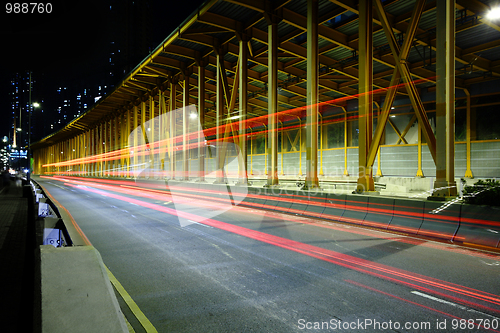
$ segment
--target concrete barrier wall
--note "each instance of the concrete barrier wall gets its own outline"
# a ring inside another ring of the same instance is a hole
[[[325,209],[326,205],[327,194],[325,193],[318,193],[313,196],[309,196],[309,204],[306,210],[304,210],[303,215],[313,217],[321,218],[322,215]]]
[[[367,226],[453,242],[479,245],[500,248],[500,208],[492,207],[485,207],[446,202],[438,202],[419,199],[393,198],[378,196],[347,194],[339,194],[320,192],[309,192],[295,189],[249,187],[242,191],[242,186],[229,186],[235,200],[241,205],[253,208],[263,209],[323,219]],[[196,190],[196,194],[219,197],[216,192],[224,192],[228,190],[226,184],[196,183],[175,182],[188,193]]]
[[[423,219],[424,206],[425,202],[420,200],[402,199],[394,199],[394,215],[388,227],[388,229],[416,235],[419,232]]]
[[[328,194],[325,204],[325,208],[321,216],[321,218],[330,220],[337,221],[342,217],[345,211],[346,203],[346,194],[336,195]]]
[[[367,226],[379,228],[383,229],[387,229],[393,218],[394,214],[394,204],[395,200],[394,198],[390,198],[375,196],[370,196],[368,200],[367,211],[363,224]]]
[[[357,224],[362,224],[367,214],[368,202],[369,196],[350,195],[346,195],[345,206],[345,210],[343,215],[339,219],[339,221]]]
[[[441,202],[426,201],[424,205],[424,217],[422,225],[418,233],[420,235],[437,238],[449,241],[453,241],[459,226],[459,221],[461,208],[460,204],[447,206],[447,203]]]
[[[494,207],[485,207],[445,202],[438,202],[414,199],[392,198],[378,196],[322,193],[311,194],[307,192],[297,190],[249,188],[248,195],[241,204],[250,207],[259,208],[323,219],[367,226],[458,243],[481,245],[500,249],[500,208]]]
[[[460,216],[460,225],[455,236],[456,239],[464,243],[478,244],[493,247],[499,247],[500,237],[500,229],[499,225],[500,215],[500,207],[481,206],[471,205],[462,205],[462,208]]]

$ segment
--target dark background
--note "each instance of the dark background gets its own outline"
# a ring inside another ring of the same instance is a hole
[[[1,54],[0,71],[0,136],[8,135],[12,125],[12,112],[9,96],[9,84],[13,74],[20,72],[32,71],[36,86],[33,92],[32,101],[44,99],[44,113],[50,115],[51,98],[58,86],[90,85],[100,81],[109,72],[107,68],[111,41],[117,40],[122,51],[127,49],[127,56],[122,58],[117,65],[120,69],[119,75],[113,76],[114,84],[118,83],[191,14],[204,2],[200,0],[179,1],[143,0],[134,1],[128,0],[93,0],[89,1],[51,1],[52,13],[6,14],[6,2],[2,2],[0,21],[0,50]],[[143,9],[140,13],[134,8],[139,7]],[[126,2],[129,9],[124,10]]]

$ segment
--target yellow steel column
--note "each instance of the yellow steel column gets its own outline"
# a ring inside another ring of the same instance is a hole
[[[92,161],[93,161],[90,165],[90,175],[94,177],[95,175],[96,177],[97,166],[97,162],[95,159],[96,154],[97,156],[96,145],[97,139],[96,141],[97,129],[95,125],[91,130],[91,155],[93,159]]]
[[[377,169],[376,176],[378,177],[382,177],[383,175],[381,169],[381,149],[380,145],[384,139],[385,134],[385,130],[382,134],[381,140],[378,145],[377,156],[378,157],[377,162]],[[377,120],[380,120],[381,112],[380,104],[378,103],[381,101],[374,101],[377,107]],[[373,144],[373,139],[372,141],[372,146]]]
[[[254,154],[253,145],[254,139],[252,135],[250,138],[250,175],[253,175],[253,152]]]
[[[307,103],[306,132],[306,177],[303,189],[319,188],[318,171],[318,124],[319,74],[318,36],[318,0],[307,0]]]
[[[81,134],[80,150],[81,152],[79,157],[82,158],[80,165],[80,176],[85,176],[86,172],[86,163],[85,159],[87,155],[86,147],[87,145],[87,131],[86,131]]]
[[[320,154],[320,166],[319,175],[323,176],[324,175],[323,166],[323,155],[324,151],[323,150],[325,146],[324,141],[325,139],[326,141],[326,137],[324,134],[324,128],[321,113],[318,113],[318,117],[319,115],[321,119],[319,122],[319,131],[320,131],[319,135],[320,149],[319,148]]]
[[[126,145],[127,149],[127,153],[125,161],[126,165],[126,177],[129,178],[131,177],[131,156],[134,149],[133,142],[131,142],[130,134],[132,133],[131,128],[131,123],[133,120],[133,112],[134,114],[133,107],[131,110],[130,107],[127,111],[125,118],[126,123],[125,124],[125,129],[126,131],[124,137],[124,141]]]
[[[281,150],[280,157],[281,157],[280,162],[280,176],[284,175],[284,163],[283,165],[284,159],[284,129],[283,122],[279,121],[279,118],[278,121],[278,127],[280,122],[281,124],[281,129],[280,133],[281,137],[280,152]]]
[[[96,125],[94,130],[93,141],[93,149],[94,161],[95,161],[93,164],[93,176],[96,177],[98,176],[98,163],[97,159],[98,151],[98,137],[99,125]]]
[[[97,156],[98,152],[97,150],[98,146],[97,144],[98,140],[97,139],[98,129],[98,125],[95,125],[94,129],[93,130],[92,141],[93,139],[93,145],[92,150],[93,150],[92,154],[93,156],[92,171],[92,176],[95,177],[97,176],[98,165],[97,160]]]
[[[147,147],[148,140],[146,132],[147,132],[146,125],[147,120],[146,107],[146,103],[143,99],[140,104],[141,108],[141,118],[139,128],[140,126],[140,135],[142,135],[142,139],[140,142],[144,143],[140,146],[139,152],[141,157],[139,158],[140,162],[141,160],[139,168],[144,170],[141,176],[148,178],[149,174],[146,161],[148,160],[148,155],[146,147]]]
[[[155,178],[157,174],[156,161],[157,150],[155,148],[155,143],[157,139],[155,134],[156,128],[156,124],[157,120],[155,111],[154,98],[153,96],[149,96],[149,111],[150,113],[149,120],[150,118],[149,125],[150,123],[148,132],[150,143],[150,155],[149,153],[150,161],[150,166],[153,171],[152,177]]]
[[[278,148],[278,123],[277,119],[278,103],[278,37],[278,25],[273,15],[271,15],[271,19],[267,21],[268,25],[268,132],[267,149],[266,154],[268,158],[267,165],[267,186],[279,185],[277,155]]]
[[[98,162],[96,166],[96,176],[98,177],[102,176],[102,161],[101,157],[102,145],[102,124],[97,125],[96,136],[96,155],[99,156],[97,160]]]
[[[81,134],[79,134],[75,136],[74,148],[75,150],[73,157],[75,159],[77,159],[81,157],[81,152],[80,148],[81,142]],[[80,165],[79,163],[73,165],[73,170],[75,171],[75,175],[78,176],[80,175]]]
[[[436,72],[437,76],[436,85],[436,179],[434,185],[435,190],[432,197],[448,197],[457,195],[457,189],[454,177],[454,156],[455,134],[454,125],[455,103],[455,0],[443,0],[437,2],[436,13],[437,17],[436,36],[436,53],[437,63]]]
[[[467,97],[466,100],[467,105],[466,114],[466,164],[467,166],[466,171],[464,176],[467,178],[474,178],[471,168],[471,107],[470,102],[471,104],[470,94],[468,90],[469,89],[464,89],[464,93],[465,92]]]
[[[133,110],[133,126],[132,124],[133,140],[132,154],[133,159],[130,161],[133,161],[133,165],[131,166],[134,178],[137,176],[135,172],[138,167],[139,161],[139,154],[138,149],[139,151],[138,142],[138,134],[139,123],[138,106],[134,105]]]
[[[348,136],[348,131],[347,112],[345,108],[346,107],[341,107],[344,113],[344,122],[343,120],[344,128],[344,176],[349,176],[347,165],[347,156]]]
[[[184,79],[183,96],[183,108],[182,117],[183,121],[182,132],[182,145],[183,171],[183,175],[182,179],[186,181],[189,180],[189,154],[188,145],[189,117],[188,113],[189,99],[189,76],[185,69],[182,74]]]
[[[81,148],[80,146],[81,151],[80,158],[81,156],[82,160],[80,164],[80,174],[81,176],[85,176],[86,172],[86,163],[85,159],[87,155],[87,149],[86,151],[87,143],[87,131],[86,131],[81,134]]]
[[[303,175],[302,170],[302,133],[302,121],[300,117],[298,117],[299,119],[299,127],[297,135],[299,136],[299,147],[298,151],[299,155],[299,176],[301,176]]]
[[[61,158],[62,151],[61,147],[61,143],[60,142],[56,144],[57,155],[56,153],[57,158],[56,161],[57,163],[61,162],[62,156]],[[57,166],[56,173],[56,174],[60,174],[60,166]]]
[[[99,137],[98,141],[99,149],[99,160],[100,170],[99,175],[100,177],[104,177],[104,166],[103,155],[105,147],[104,135],[105,131],[105,124],[101,123],[99,126]]]
[[[118,139],[118,125],[119,127],[118,115],[115,115],[113,119],[113,146],[111,150],[116,151],[121,148],[120,147]],[[114,156],[115,159],[112,160],[113,166],[113,176],[116,177],[118,176],[118,168],[119,160]]]
[[[128,143],[125,141],[128,134],[125,130],[125,126],[126,111],[125,111],[120,114],[119,118],[120,118],[119,124],[120,132],[119,131],[120,138],[119,142],[120,144],[119,149],[121,149],[119,167],[118,173],[119,177],[124,177],[126,176],[125,171],[126,173],[125,164],[125,153],[127,150]]]
[[[108,153],[110,147],[109,136],[110,131],[109,121],[105,119],[104,123],[103,134],[104,134],[103,141],[103,159],[104,161],[103,166],[104,172],[104,176],[107,177],[109,176],[109,162],[107,158],[107,151]]]
[[[159,156],[161,165],[160,170],[161,168],[161,177],[164,178],[166,177],[165,166],[165,160],[168,154],[168,145],[166,140],[168,139],[168,132],[167,128],[168,120],[167,115],[168,113],[165,101],[165,94],[164,87],[161,87],[160,90],[159,104],[160,112],[160,126],[159,131],[160,129],[159,139],[161,143]]]
[[[203,130],[204,130],[205,112],[205,68],[203,63],[201,63],[201,59],[197,61],[198,69],[198,113],[199,117],[198,130],[198,176],[200,182],[205,181],[205,155],[206,149],[204,139],[205,138]]]
[[[418,168],[417,172],[416,177],[424,177],[423,171],[422,168],[422,126],[420,122],[418,122]]]
[[[170,142],[169,146],[170,154],[170,179],[175,179],[176,163],[176,155],[175,146],[176,144],[174,139],[176,136],[176,117],[175,113],[176,107],[176,86],[175,82],[171,81],[170,83],[170,87],[169,110],[170,108],[169,117],[169,136]]]
[[[223,141],[221,126],[223,124],[224,110],[224,97],[225,93],[224,89],[222,67],[222,63],[224,60],[223,54],[221,54],[220,48],[217,52],[217,64],[216,87],[216,148],[216,179],[215,183],[224,183],[225,178],[224,171],[224,167],[225,161],[221,160],[224,155],[222,154],[223,144],[222,139]]]
[[[239,159],[239,175],[238,184],[248,184],[248,160],[246,126],[248,99],[247,85],[248,57],[248,37],[244,34],[239,41],[239,79],[238,77],[239,83],[239,146],[242,159]]]
[[[87,132],[87,140],[86,145],[87,157],[92,158],[92,130],[90,127],[89,130]],[[85,165],[86,171],[86,176],[91,176],[92,165],[91,164],[88,160]]]
[[[372,12],[373,8],[371,0],[361,0],[359,4],[359,37],[359,100],[359,172],[359,176],[357,184],[357,192],[374,191],[374,183],[372,173],[372,165],[367,165],[368,152],[372,141],[373,125],[373,97],[372,93],[373,69],[373,48],[372,44],[373,26],[372,20],[374,16]]]

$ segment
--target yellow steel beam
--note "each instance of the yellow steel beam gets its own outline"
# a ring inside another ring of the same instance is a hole
[[[372,19],[373,15],[372,6],[372,0],[360,0],[359,25],[360,36],[359,45],[359,114],[358,122],[359,126],[359,146],[358,150],[359,156],[358,162],[359,166],[359,171],[357,183],[357,192],[374,191],[374,184],[372,172],[372,164],[367,164],[367,158],[370,147],[372,143],[373,111],[373,96],[372,92],[373,82],[373,46],[372,42],[373,32],[373,26]]]
[[[318,108],[318,94],[319,75],[318,32],[318,0],[307,0],[307,94],[306,127],[306,176],[304,189],[310,189],[319,187],[318,172]]]
[[[401,142],[403,137],[404,139],[406,135],[415,121],[416,119],[416,115],[414,114],[401,134],[401,138],[399,139],[398,140],[396,144],[399,144],[400,140]]]
[[[407,142],[404,137],[398,129],[397,127],[390,118],[387,121],[391,126],[398,136],[399,138],[397,144],[401,141],[403,141],[404,144],[407,144]]]

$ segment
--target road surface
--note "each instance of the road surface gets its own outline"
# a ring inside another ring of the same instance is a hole
[[[500,332],[500,255],[431,241],[342,224],[236,206],[220,206],[218,202],[199,199],[195,193],[174,198],[161,189],[138,189],[133,181],[117,181],[94,182],[89,179],[78,180],[61,178],[36,178],[58,202],[68,210],[92,244],[100,253],[105,264],[158,332],[462,332]],[[123,312],[137,333],[146,331],[121,299]],[[180,200],[187,207],[192,204],[193,209],[177,215]]]

